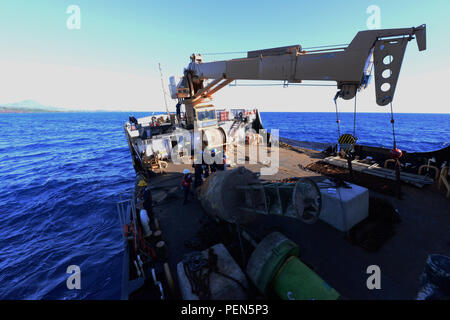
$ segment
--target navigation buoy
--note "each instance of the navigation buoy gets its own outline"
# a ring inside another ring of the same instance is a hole
[[[400,149],[396,148],[392,149],[391,149],[390,153],[392,158],[394,159],[398,159],[401,158],[402,154],[402,151]]]

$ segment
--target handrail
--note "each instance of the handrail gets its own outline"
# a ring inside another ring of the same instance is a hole
[[[387,159],[384,164],[384,168],[387,168],[387,164],[392,162],[393,163],[394,163],[395,165],[396,161],[395,159]]]
[[[129,218],[128,214],[132,208],[133,206],[131,199],[123,199],[123,193],[119,193],[119,198],[120,200],[116,203],[118,216],[119,218],[120,226],[122,235],[126,241],[126,236],[124,232],[124,226],[129,223]]]
[[[423,169],[427,168],[429,169],[433,169],[435,172],[435,176],[434,180],[437,181],[439,177],[439,168],[435,167],[437,166],[427,165],[421,165],[418,170],[418,174],[421,175],[423,170]]]
[[[449,169],[447,165],[447,167],[442,167],[439,179],[438,187],[440,190],[443,185],[445,186],[447,190],[446,197],[450,197],[450,185],[447,179]]]

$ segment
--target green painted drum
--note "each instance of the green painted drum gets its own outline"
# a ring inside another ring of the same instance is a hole
[[[248,275],[256,286],[262,293],[267,294],[271,284],[274,278],[288,257],[293,256],[298,256],[299,252],[298,245],[293,242],[280,233],[276,232],[273,232],[262,240],[250,257],[246,271]]]
[[[304,264],[295,256],[291,256],[286,261],[280,270],[273,282],[273,289],[280,298],[286,300],[335,300],[339,298],[339,293],[331,287],[313,271]]]

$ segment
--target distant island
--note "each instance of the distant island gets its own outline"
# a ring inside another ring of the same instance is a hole
[[[0,106],[0,113],[37,113],[56,112],[62,112],[60,111],[54,111],[42,109],[38,109],[20,108],[11,108],[3,106]]]
[[[24,100],[24,101],[0,105],[0,113],[34,113],[57,112],[61,112],[68,111],[63,109],[50,106],[45,106],[33,100]]]
[[[63,107],[46,106],[34,100],[24,100],[24,101],[5,104],[0,103],[0,114],[13,113],[44,113],[57,112],[61,113],[66,112],[125,112],[129,113],[138,112],[159,112],[163,113],[165,111],[160,111],[162,108],[154,106],[153,107],[149,106],[147,111],[139,110],[134,111],[127,107],[113,109],[99,108],[71,109]],[[156,108],[159,111],[155,111]]]

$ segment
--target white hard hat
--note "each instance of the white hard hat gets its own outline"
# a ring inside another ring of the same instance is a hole
[[[185,174],[189,174],[190,173],[189,169],[184,169],[183,173]]]

